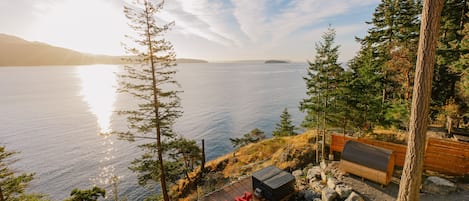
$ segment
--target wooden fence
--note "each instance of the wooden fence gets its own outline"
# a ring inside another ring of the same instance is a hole
[[[427,170],[436,171],[442,173],[453,175],[463,175],[469,173],[469,143],[432,138],[428,138],[426,148],[424,162],[424,168]],[[337,152],[342,152],[345,141],[352,140],[392,150],[396,156],[395,159],[395,165],[398,166],[403,167],[406,151],[406,146],[404,145],[368,139],[350,137],[339,135],[332,135],[331,140],[330,152],[336,151]]]

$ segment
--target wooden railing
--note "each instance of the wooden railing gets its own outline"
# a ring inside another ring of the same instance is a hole
[[[469,174],[469,143],[432,138],[428,138],[427,142],[424,163],[424,168],[427,170],[436,171],[442,173],[453,175],[460,175]],[[388,149],[393,151],[395,155],[395,165],[398,166],[403,167],[406,151],[406,146],[404,145],[380,141],[361,138],[356,138],[333,134],[331,137],[331,144],[330,149],[331,153],[335,151],[338,152],[342,152],[345,141],[352,140]]]

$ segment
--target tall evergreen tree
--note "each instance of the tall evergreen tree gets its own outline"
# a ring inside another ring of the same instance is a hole
[[[291,116],[288,112],[287,108],[285,108],[282,113],[280,117],[281,118],[279,123],[276,124],[276,128],[273,132],[272,135],[276,137],[283,136],[292,136],[298,134],[294,131],[296,130],[294,125],[292,123]]]
[[[119,92],[127,93],[133,96],[138,102],[138,108],[131,110],[125,110],[119,111],[119,114],[126,116],[129,130],[125,132],[118,132],[120,137],[132,140],[137,137],[154,139],[154,141],[139,145],[145,153],[139,158],[134,161],[131,169],[139,174],[139,180],[141,184],[146,184],[147,181],[155,181],[160,183],[164,201],[169,201],[166,181],[168,166],[173,164],[169,163],[165,163],[165,152],[164,147],[172,140],[176,139],[176,135],[173,131],[172,127],[176,119],[181,116],[179,91],[175,90],[180,86],[174,78],[175,70],[175,55],[171,43],[163,38],[163,34],[173,26],[174,22],[160,26],[154,16],[163,8],[164,0],[156,4],[148,0],[142,1],[137,1],[130,5],[126,3],[124,10],[125,15],[129,21],[129,25],[135,32],[135,36],[126,36],[134,42],[125,46],[126,51],[133,55],[132,62],[137,64],[125,65],[125,72],[120,75],[120,85]]]
[[[432,83],[433,68],[435,61],[435,55],[438,37],[438,33],[442,8],[444,0],[425,0],[422,11],[422,21],[417,63],[415,75],[415,85],[413,95],[410,124],[409,128],[408,143],[406,153],[406,157],[399,187],[399,192],[397,196],[397,201],[410,201],[419,200],[424,158],[429,109],[431,96],[430,98]]]
[[[443,106],[450,98],[455,98],[459,104],[465,103],[459,97],[457,86],[460,79],[464,78],[460,72],[461,72],[455,65],[465,52],[462,45],[464,34],[463,35],[464,24],[468,22],[468,17],[465,15],[468,11],[468,0],[447,0],[444,5],[441,20],[441,24],[439,41],[437,49],[437,57],[433,81],[432,94],[432,104],[433,108],[438,108]],[[432,112],[435,114],[436,110]]]
[[[415,50],[418,42],[419,18],[421,3],[419,0],[382,0],[374,12],[372,20],[368,22],[372,27],[368,30],[368,34],[362,39],[358,39],[362,45],[361,52],[354,61],[354,74],[361,70],[358,68],[368,68],[362,72],[367,73],[366,77],[372,78],[381,77],[376,80],[381,93],[374,93],[376,97],[381,97],[380,111],[374,113],[379,115],[381,119],[380,123],[386,125],[387,123],[396,124],[407,125],[406,122],[401,122],[401,119],[394,119],[393,117],[400,117],[404,115],[406,120],[409,114],[404,111],[409,109],[413,83],[413,70],[415,65],[416,57]],[[367,58],[368,62],[372,62],[373,68],[362,66],[358,63]],[[363,79],[356,76],[352,79]],[[387,116],[389,121],[383,121]],[[403,110],[398,108],[404,108]]]
[[[452,64],[452,70],[457,73],[460,78],[459,82],[456,85],[457,96],[459,100],[460,108],[460,115],[465,117],[467,120],[469,117],[469,11],[466,10],[466,15],[465,19],[464,28],[461,32],[463,36],[462,40],[460,41],[459,50],[461,54],[458,60]]]
[[[382,119],[382,96],[383,86],[381,82],[384,78],[382,73],[379,72],[381,67],[378,62],[375,62],[374,51],[371,46],[363,46],[356,56],[350,61],[349,66],[352,70],[350,80],[347,85],[350,94],[348,98],[349,115],[352,126],[361,132],[370,129],[371,125],[375,123],[379,123]]]
[[[101,188],[95,186],[91,189],[86,190],[74,189],[72,190],[70,196],[72,196],[64,201],[96,201],[100,198],[98,197],[105,197],[105,190]]]
[[[306,83],[307,92],[306,93],[308,97],[302,100],[299,107],[300,111],[306,112],[306,115],[302,125],[303,125],[309,128],[316,126],[318,130],[322,127],[323,133],[323,140],[325,140],[326,131],[329,126],[335,125],[335,119],[329,114],[337,111],[333,104],[337,99],[339,93],[340,79],[344,71],[338,62],[339,46],[334,44],[335,36],[335,29],[329,28],[327,32],[322,37],[323,41],[316,43],[316,55],[314,61],[309,63],[308,74],[304,79]],[[323,160],[325,155],[324,150],[323,151]]]
[[[174,173],[169,175],[173,175],[173,177],[170,181],[174,182],[180,179],[184,175],[187,180],[190,180],[189,173],[195,170],[195,169],[201,162],[202,158],[201,149],[197,145],[195,140],[189,140],[184,138],[180,138],[173,141],[167,145],[167,149],[168,155],[172,160]]]
[[[11,201],[16,200],[23,194],[26,187],[33,178],[34,174],[27,174],[25,173],[18,175],[8,166],[15,161],[12,157],[18,152],[7,151],[4,146],[0,146],[0,201]]]

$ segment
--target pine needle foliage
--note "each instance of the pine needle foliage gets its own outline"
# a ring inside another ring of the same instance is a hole
[[[276,137],[285,136],[292,136],[297,134],[295,131],[296,129],[292,122],[291,117],[291,116],[288,112],[287,108],[285,108],[282,113],[280,117],[281,118],[279,123],[276,124],[276,128],[272,133],[272,135]]]
[[[169,200],[166,181],[167,173],[174,164],[165,161],[165,145],[178,138],[172,128],[176,119],[182,115],[179,94],[179,85],[174,78],[175,72],[175,54],[172,44],[162,36],[175,24],[172,22],[161,25],[162,21],[158,21],[154,15],[162,10],[164,1],[155,4],[153,1],[143,0],[124,5],[124,12],[130,27],[134,30],[134,35],[126,35],[132,42],[123,46],[130,55],[128,59],[131,64],[124,66],[125,72],[119,75],[119,92],[130,94],[136,101],[137,107],[132,109],[119,111],[118,114],[126,116],[129,130],[124,132],[116,132],[121,138],[133,141],[137,138],[143,138],[150,141],[140,145],[144,153],[141,157],[136,159],[132,164],[131,170],[138,173],[139,184],[146,184],[159,182],[165,201]]]
[[[23,196],[25,189],[29,183],[33,178],[34,174],[32,173],[26,174],[28,173],[23,173],[19,175],[14,172],[9,166],[16,161],[13,156],[19,152],[7,151],[4,146],[0,146],[0,201],[8,201],[19,200],[19,197]]]

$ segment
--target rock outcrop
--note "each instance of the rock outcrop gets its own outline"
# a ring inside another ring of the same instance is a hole
[[[422,191],[426,193],[435,194],[446,195],[457,190],[457,186],[453,183],[445,179],[438,177],[434,176],[430,176],[423,182],[422,187]]]
[[[360,195],[353,191],[353,188],[341,182],[341,178],[343,177],[343,173],[338,169],[338,162],[333,161],[328,164],[326,162],[322,162],[319,166],[310,166],[302,170],[297,170],[293,171],[293,175],[295,176],[296,180],[296,185],[299,192],[296,196],[296,201],[315,201],[319,200],[326,201],[362,201],[363,199]]]

